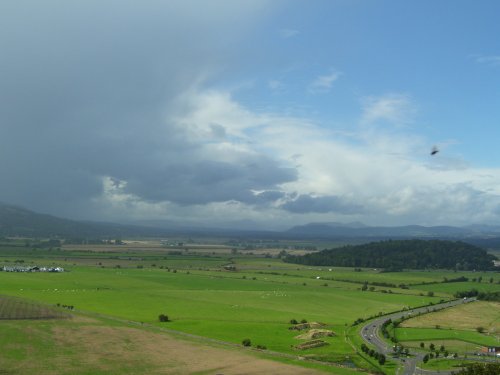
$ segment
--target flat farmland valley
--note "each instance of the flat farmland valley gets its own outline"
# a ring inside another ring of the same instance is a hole
[[[0,244],[0,264],[6,271],[0,273],[0,374],[22,374],[26,371],[53,374],[161,374],[165,373],[284,374],[308,374],[325,373],[344,374],[375,373],[398,374],[402,370],[399,352],[380,361],[362,352],[361,323],[393,313],[428,306],[431,311],[390,326],[386,345],[407,347],[411,355],[425,354],[431,343],[439,347],[444,346],[448,355],[428,362],[441,363],[444,357],[455,355],[456,361],[470,359],[484,347],[497,345],[500,332],[500,304],[494,301],[479,301],[432,312],[432,306],[452,300],[458,291],[498,292],[500,288],[500,273],[491,271],[411,270],[388,272],[378,268],[313,266],[283,262],[286,254],[300,255],[311,252],[293,244],[253,248],[232,244],[223,239],[179,239],[169,242],[151,239],[123,241],[103,244],[61,244],[57,247],[35,247],[26,239],[11,239]]]

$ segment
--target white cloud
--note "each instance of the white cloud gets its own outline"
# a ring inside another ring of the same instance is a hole
[[[293,29],[289,29],[285,28],[286,29],[282,29],[278,30],[278,32],[281,37],[286,39],[291,38],[297,36],[300,32],[297,30]]]
[[[328,92],[332,89],[333,83],[343,74],[340,72],[334,71],[329,74],[319,76],[309,85],[308,90],[311,93],[323,93]]]
[[[366,124],[373,124],[381,121],[390,123],[394,125],[406,125],[412,122],[417,112],[416,106],[410,96],[405,94],[394,93],[380,96],[371,96],[363,98],[362,103],[363,107],[362,118],[362,122]]]
[[[475,60],[477,63],[484,64],[492,66],[500,66],[500,56],[498,55],[493,55],[491,56],[475,56]]]
[[[240,207],[245,206],[246,218],[254,217],[259,211],[266,218],[278,218],[282,224],[285,216],[290,221],[357,219],[372,224],[465,224],[469,219],[479,221],[498,217],[494,209],[500,202],[500,170],[474,169],[463,162],[458,169],[452,162],[442,167],[442,162],[429,156],[427,141],[410,133],[372,132],[363,127],[356,133],[343,134],[325,129],[304,118],[286,117],[271,113],[257,114],[241,106],[230,95],[212,91],[199,94],[198,98],[205,104],[205,95],[218,97],[219,109],[215,111],[203,111],[203,120],[198,124],[211,124],[216,116],[218,123],[233,124],[245,140],[246,151],[266,155],[284,165],[294,166],[298,173],[297,179],[279,184],[278,188],[287,195],[274,204],[254,207],[239,202]],[[363,108],[370,121],[386,120],[396,123],[406,122],[413,112],[414,105],[408,96],[393,95],[370,99],[370,106]],[[240,147],[235,137],[226,147]],[[289,213],[285,215],[280,208],[288,209]],[[482,213],[475,211],[480,205]],[[201,120],[200,113],[194,116]]]
[[[205,222],[209,218],[212,225],[245,220],[259,223],[269,229],[311,221],[361,221],[371,225],[428,224],[465,224],[471,222],[499,221],[500,215],[500,170],[472,168],[465,164],[457,168],[430,157],[425,139],[416,136],[406,129],[406,133],[386,132],[363,126],[348,134],[327,129],[307,119],[252,111],[239,104],[229,92],[192,88],[176,100],[177,111],[165,120],[175,131],[181,150],[176,149],[172,155],[159,158],[143,174],[111,175],[103,179],[103,192],[92,207],[100,207],[109,220],[126,216],[130,218],[166,218],[183,222]],[[159,148],[154,148],[152,154],[165,152]],[[374,106],[381,101],[373,99]],[[166,147],[174,147],[171,141]]]
[[[270,80],[268,83],[268,87],[273,91],[277,91],[283,89],[284,85],[281,81],[277,80]]]

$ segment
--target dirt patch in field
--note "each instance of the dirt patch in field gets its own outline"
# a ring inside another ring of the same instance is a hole
[[[100,323],[99,321],[93,318],[87,316],[79,315],[71,315],[70,320],[76,323],[86,323],[93,324]]]
[[[177,339],[165,334],[159,334],[127,327],[83,326],[72,328],[59,326],[54,328],[53,332],[58,344],[62,348],[74,348],[79,351],[78,360],[73,359],[71,363],[80,363],[81,367],[90,368],[109,373],[160,374],[183,374],[200,373],[213,374],[217,373],[230,374],[319,374],[319,371],[312,370],[263,359],[256,358],[249,354],[235,350],[226,350],[202,345]],[[60,362],[60,366],[66,366],[66,372],[61,373],[70,373],[68,361],[64,357],[52,359]]]
[[[316,322],[312,322],[308,323],[300,323],[293,326],[288,329],[293,330],[297,330],[299,331],[307,329],[317,329],[325,326],[325,324]]]
[[[323,346],[329,345],[328,343],[322,340],[311,340],[295,346],[295,348],[299,350],[303,350],[315,348]]]
[[[317,339],[323,337],[332,337],[335,335],[333,331],[324,329],[311,329],[306,333],[299,335],[294,338],[298,339],[307,340]]]

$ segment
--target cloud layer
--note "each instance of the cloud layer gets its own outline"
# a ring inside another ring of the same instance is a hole
[[[472,168],[459,155],[429,157],[430,142],[417,134],[417,102],[410,94],[395,92],[358,96],[358,114],[340,127],[309,117],[286,116],[284,111],[255,108],[222,83],[226,74],[245,64],[240,57],[246,35],[255,31],[273,7],[268,1],[232,1],[197,2],[197,7],[178,1],[117,2],[73,2],[55,1],[0,4],[0,43],[2,47],[0,86],[0,200],[63,216],[99,220],[165,219],[213,224],[248,219],[271,228],[313,221],[363,221],[369,224],[457,224],[498,221],[500,213],[500,170]],[[332,71],[313,80],[307,91],[325,98],[348,73]],[[278,29],[284,39],[299,35],[295,29]],[[278,91],[284,84],[272,79],[263,88]],[[484,58],[481,62],[493,64],[495,60]]]

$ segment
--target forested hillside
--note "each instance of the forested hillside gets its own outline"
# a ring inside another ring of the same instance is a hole
[[[487,253],[484,249],[459,241],[431,240],[389,240],[387,241],[375,242],[354,246],[347,246],[339,248],[326,250],[301,256],[294,256],[290,255],[285,258],[286,262],[310,265],[381,268],[391,270],[436,268],[443,269],[474,270],[485,270],[493,268],[493,261],[496,257]]]

